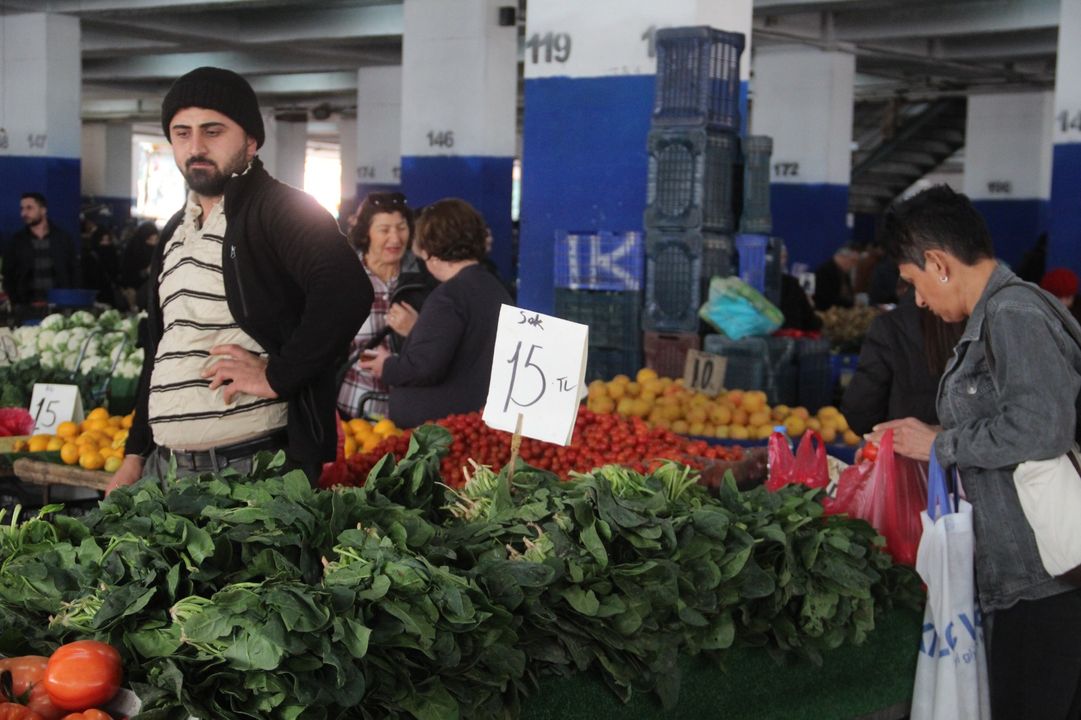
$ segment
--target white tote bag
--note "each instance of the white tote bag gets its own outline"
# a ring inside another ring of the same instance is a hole
[[[1017,466],[1013,475],[1020,504],[1035,536],[1041,560],[1049,574],[1056,577],[1071,573],[1076,576],[1081,565],[1081,479],[1074,463],[1077,462],[1077,446],[1070,453],[1048,460],[1023,462]]]
[[[971,504],[958,499],[956,510],[951,507],[951,499],[945,485],[945,474],[932,453],[928,484],[928,510],[921,513],[923,533],[917,554],[916,570],[929,588],[913,694],[911,720],[987,720],[991,717],[986,655],[981,616],[975,592],[974,539]]]

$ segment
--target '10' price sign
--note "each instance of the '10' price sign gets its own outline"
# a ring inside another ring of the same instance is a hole
[[[584,383],[587,356],[588,326],[503,304],[500,313],[488,396],[482,419],[492,428],[515,432],[518,416],[522,415],[522,435],[544,441],[564,445],[570,443]]]
[[[687,353],[684,371],[684,383],[687,388],[712,396],[716,396],[724,386],[727,361],[726,357],[691,349]]]

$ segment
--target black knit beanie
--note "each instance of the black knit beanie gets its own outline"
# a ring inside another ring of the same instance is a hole
[[[170,88],[162,103],[162,126],[166,139],[170,137],[169,126],[175,114],[186,107],[199,107],[218,111],[233,120],[250,136],[256,139],[257,147],[261,147],[265,139],[265,130],[256,95],[248,82],[234,71],[214,67],[200,67],[178,78]]]

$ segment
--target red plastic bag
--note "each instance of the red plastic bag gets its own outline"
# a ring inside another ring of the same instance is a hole
[[[886,549],[897,563],[914,566],[922,530],[920,512],[927,507],[927,464],[907,458],[895,455],[893,448],[893,433],[890,429],[883,436],[879,445],[877,458],[873,461],[864,461],[843,471],[839,479],[835,498],[825,500],[824,505],[827,513],[843,513],[865,520],[886,538]]]
[[[820,434],[813,430],[807,430],[801,439],[798,449],[794,455],[789,447],[787,439],[782,433],[776,432],[771,435],[768,442],[769,476],[765,485],[771,493],[788,484],[800,484],[813,488],[825,488],[830,482],[825,444]]]

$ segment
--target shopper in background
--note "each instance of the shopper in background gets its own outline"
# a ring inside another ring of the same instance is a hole
[[[77,288],[80,284],[77,249],[69,234],[49,221],[47,200],[42,194],[35,192],[22,193],[20,204],[20,215],[25,226],[11,236],[3,262],[3,274],[4,288],[14,304],[21,305],[46,302],[49,290],[56,288]]]
[[[154,222],[147,221],[139,224],[124,249],[121,263],[119,284],[130,306],[146,310],[148,297],[148,289],[147,284],[154,252],[160,240],[160,233],[157,226]]]
[[[991,239],[984,221],[965,196],[936,185],[887,212],[883,235],[886,250],[898,263],[901,277],[915,287],[917,302],[948,322],[966,322],[964,331],[939,387],[937,409],[942,428],[909,418],[877,424],[870,438],[877,441],[885,430],[893,427],[895,451],[911,458],[927,460],[932,448],[943,467],[957,467],[963,489],[974,509],[975,557],[979,598],[989,626],[988,653],[993,717],[1000,718],[1077,719],[1081,714],[1081,589],[1045,572],[1031,528],[1020,505],[1012,474],[1019,462],[1055,458],[1067,452],[1075,442],[1078,394],[1081,389],[1081,351],[1056,312],[994,257]]]
[[[1078,297],[1079,278],[1071,269],[1058,267],[1048,271],[1041,279],[1040,286],[1046,291],[1057,298],[1070,312],[1074,318],[1081,322],[1081,301]]]
[[[880,315],[872,321],[861,347],[858,364],[844,395],[841,410],[851,429],[859,435],[869,433],[875,425],[893,419],[912,417],[930,425],[938,425],[936,400],[939,381],[964,328],[964,323],[946,323],[926,308],[918,307],[911,286],[905,286],[898,292],[899,300],[896,308]]]
[[[511,300],[501,281],[479,263],[485,254],[485,222],[474,208],[461,199],[444,199],[430,205],[418,217],[414,250],[440,284],[427,299],[399,354],[393,355],[384,348],[378,348],[376,356],[360,363],[390,387],[390,417],[399,427],[411,427],[452,414],[480,410],[486,401],[500,307]]]
[[[1046,267],[1048,236],[1047,232],[1041,232],[1032,248],[1025,252],[1017,266],[1016,274],[1020,279],[1035,283],[1040,282],[1044,275]]]
[[[817,314],[808,296],[797,278],[788,271],[789,259],[787,248],[782,242],[781,249],[781,265],[782,271],[779,303],[779,307],[784,317],[782,328],[804,331],[819,331],[822,326],[822,320]]]
[[[814,300],[815,308],[823,311],[835,306],[850,307],[854,306],[854,295],[851,275],[859,259],[859,254],[851,247],[842,247],[834,253],[832,257],[815,269],[815,285]]]
[[[409,251],[413,216],[402,193],[372,193],[360,204],[349,240],[360,254],[363,265],[374,291],[374,298],[371,311],[352,342],[349,355],[359,357],[346,371],[338,395],[337,404],[339,412],[347,419],[363,415],[386,415],[389,408],[385,398],[373,398],[373,393],[384,394],[389,390],[375,375],[361,366],[362,352],[379,347],[391,350],[387,316],[392,309],[391,299],[401,279],[403,259]],[[407,335],[415,322],[417,311],[409,302],[400,302],[393,307],[393,320],[401,335]]]
[[[98,290],[96,301],[115,307],[122,307],[122,299],[119,295],[118,281],[119,265],[116,237],[110,229],[101,226],[88,218],[89,224],[85,220],[82,235],[82,250],[81,255],[82,283],[86,288]]]
[[[336,372],[372,304],[372,285],[333,217],[310,196],[270,177],[256,154],[264,139],[264,126],[255,92],[240,75],[220,68],[202,67],[183,75],[170,88],[162,104],[162,126],[190,190],[183,207],[166,225],[154,253],[149,276],[148,327],[144,366],[137,391],[135,417],[126,445],[126,456],[109,489],[136,481],[145,470],[162,478],[172,463],[183,474],[218,472],[227,466],[247,473],[256,452],[285,450],[288,467],[302,469],[314,483],[323,463],[334,458],[337,437]]]

